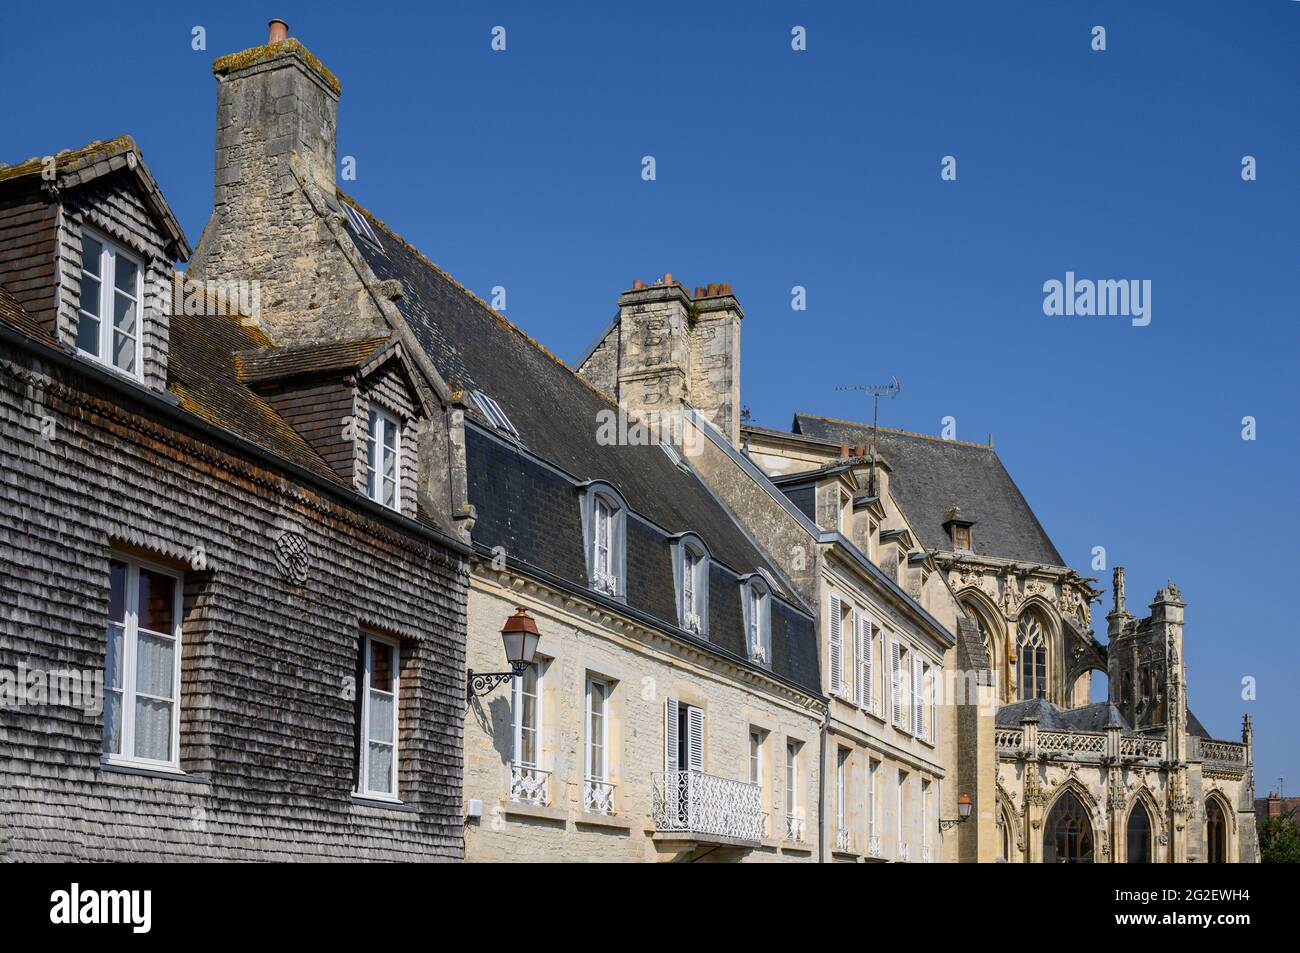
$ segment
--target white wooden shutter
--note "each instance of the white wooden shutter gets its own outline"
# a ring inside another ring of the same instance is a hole
[[[864,618],[862,614],[855,609],[853,617],[854,637],[854,702],[861,707],[864,703],[864,685],[862,676],[864,655],[863,642],[863,626]]]
[[[895,640],[890,640],[891,714],[893,724],[901,726],[903,722],[901,666],[901,652],[899,643]]]
[[[873,630],[874,624],[870,617],[863,617],[863,628],[864,650],[863,657],[864,673],[863,677],[864,687],[863,707],[869,710],[874,709],[874,691],[873,676],[874,672],[873,655]]]
[[[841,621],[842,605],[841,601],[837,595],[831,594],[829,602],[830,621],[829,652],[829,693],[836,695],[841,694],[843,677],[842,670],[842,625]]]
[[[689,769],[693,771],[704,771],[704,718],[702,710],[693,706],[688,706],[687,711],[688,722],[687,727],[688,731],[687,748]]]
[[[679,740],[679,704],[677,700],[672,698],[667,698],[665,708],[665,757],[664,766],[665,772],[671,772],[679,770],[678,758]]]
[[[925,723],[923,701],[922,681],[923,663],[922,659],[914,655],[912,660],[911,673],[912,723],[912,729],[915,736],[920,737],[925,737]]]

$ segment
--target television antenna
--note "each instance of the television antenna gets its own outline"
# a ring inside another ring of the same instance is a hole
[[[896,375],[892,375],[889,384],[869,385],[857,385],[839,386],[834,389],[840,392],[858,392],[871,395],[873,399],[873,415],[872,434],[870,450],[869,492],[876,494],[876,440],[878,429],[878,417],[879,401],[882,396],[892,400],[901,392],[901,383]]]

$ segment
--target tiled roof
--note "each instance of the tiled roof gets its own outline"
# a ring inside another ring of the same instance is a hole
[[[0,283],[0,320],[47,344],[54,345],[56,342],[48,330],[34,319],[31,315],[13,296],[4,286]]]
[[[993,449],[988,446],[881,428],[875,444],[891,469],[890,489],[927,549],[952,551],[953,546],[943,525],[946,512],[958,505],[964,518],[974,521],[973,542],[975,553],[1062,567],[1066,564]],[[831,444],[855,446],[871,444],[872,426],[797,413],[792,427],[793,433]]]
[[[394,338],[390,335],[350,341],[285,347],[272,347],[235,353],[235,364],[238,380],[248,384],[299,377],[338,373],[360,368],[377,351]]]
[[[305,440],[264,401],[237,378],[233,353],[269,346],[271,342],[260,329],[242,322],[236,317],[175,314],[171,315],[169,340],[168,389],[177,396],[182,408],[213,425],[226,430],[334,483],[341,482],[337,475]]]

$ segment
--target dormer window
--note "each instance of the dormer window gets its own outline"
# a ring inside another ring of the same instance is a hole
[[[742,598],[748,657],[756,663],[767,665],[771,664],[771,636],[770,627],[771,599],[770,588],[760,575],[756,573],[747,578],[743,583]]]
[[[369,427],[367,437],[367,495],[373,500],[395,510],[400,508],[401,460],[401,424],[394,418],[381,410],[371,409],[369,417]]]
[[[709,555],[702,541],[692,533],[681,537],[673,546],[674,574],[677,583],[679,622],[682,628],[697,635],[707,636]]]
[[[954,549],[970,551],[971,547],[971,526],[955,525],[952,528]]]
[[[83,231],[79,306],[76,345],[80,352],[97,361],[136,378],[141,377],[141,338],[143,286],[143,265],[139,259],[108,240],[88,231]]]
[[[615,598],[624,596],[626,591],[624,575],[626,536],[626,507],[621,498],[610,484],[600,483],[587,487],[582,500],[582,513],[589,584],[596,591]]]

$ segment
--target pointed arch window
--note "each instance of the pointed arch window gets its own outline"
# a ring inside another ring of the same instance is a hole
[[[1036,613],[1028,612],[1021,616],[1017,629],[1017,681],[1020,700],[1047,699],[1047,657],[1046,638],[1040,617]]]
[[[1127,844],[1127,863],[1151,863],[1153,855],[1152,826],[1150,815],[1142,801],[1138,800],[1131,809],[1128,821],[1126,838]]]
[[[1073,791],[1067,791],[1058,800],[1052,810],[1044,827],[1043,859],[1045,863],[1093,863],[1093,828],[1086,808]]]
[[[1206,821],[1206,862],[1211,863],[1227,863],[1227,823],[1222,808],[1218,802],[1212,798],[1207,800],[1205,805]]]

